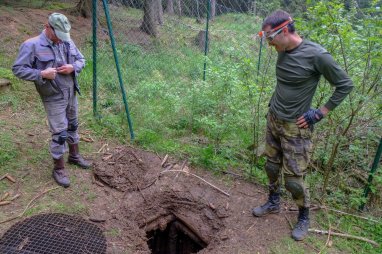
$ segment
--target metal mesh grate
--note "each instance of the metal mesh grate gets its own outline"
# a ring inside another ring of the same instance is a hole
[[[98,254],[102,254],[106,253],[106,240],[100,229],[95,225],[87,222],[83,219],[78,217],[61,214],[43,214],[29,218],[14,225],[6,232],[0,240],[0,253],[13,254],[83,254],[87,253]]]

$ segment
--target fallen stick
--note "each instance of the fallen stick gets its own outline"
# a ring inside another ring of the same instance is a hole
[[[380,244],[372,240],[368,239],[364,237],[356,236],[347,234],[332,232],[331,230],[330,232],[325,230],[311,229],[310,229],[307,231],[319,234],[329,234],[333,236],[338,236],[350,239],[354,239],[362,241],[367,242],[379,248]]]
[[[291,221],[287,215],[285,215],[285,217],[291,229],[293,230],[293,225]]]
[[[168,158],[168,154],[167,153],[161,163],[161,167],[163,167],[166,162]]]
[[[230,197],[230,194],[220,189],[212,184],[208,182],[202,178],[192,173],[186,172],[182,170],[171,170],[167,171],[162,171],[159,175],[159,176],[165,173],[172,172],[181,172],[187,175],[191,175],[195,177],[204,182],[215,189],[219,191],[225,195],[229,197]]]
[[[167,170],[171,170],[174,166],[176,164],[171,164],[167,165],[168,166],[164,169]]]
[[[104,161],[106,161],[112,158],[113,156],[113,154],[110,154],[105,156],[101,159]]]
[[[129,152],[135,157],[135,159],[139,161],[139,163],[143,163],[143,161],[132,151]]]
[[[379,223],[379,221],[371,219],[366,217],[353,214],[348,213],[341,211],[330,208],[324,206],[320,206],[321,209],[325,209],[325,208],[331,211],[341,214],[350,216],[366,220],[371,221],[377,223]]]
[[[310,210],[325,209],[341,214],[350,216],[370,221],[377,223],[379,223],[379,221],[369,218],[366,217],[353,214],[352,214],[338,210],[334,209],[324,206],[314,206],[310,208]],[[289,211],[298,211],[298,209],[296,208],[290,208]]]
[[[4,200],[10,195],[9,192],[6,192],[0,199],[0,201],[3,201]]]
[[[184,160],[182,164],[181,165],[180,169],[182,172],[185,166],[186,166],[187,160]]]
[[[105,146],[109,145],[106,143],[104,144],[103,145],[97,152],[97,153],[101,153],[101,152],[105,147]]]
[[[6,178],[10,181],[14,183],[17,181],[13,178],[13,177],[8,174],[10,173],[8,173],[4,174],[4,175],[0,177],[0,180],[4,180],[2,179]]]
[[[14,183],[16,183],[16,181],[11,175],[7,174],[6,175],[5,177],[10,181]]]
[[[11,201],[1,201],[0,203],[0,207],[1,206],[7,205],[11,203]]]
[[[6,219],[2,221],[0,221],[0,224],[14,220],[22,217],[23,215],[24,217],[25,212],[29,209],[31,204],[37,199],[48,192],[56,189],[61,188],[58,186],[44,191],[33,198],[27,205],[23,211],[19,215]]]
[[[222,171],[223,174],[231,175],[238,178],[244,178],[244,176],[239,174],[234,173],[229,171]]]
[[[91,143],[95,141],[90,138],[82,137],[79,139],[85,142]]]
[[[16,195],[8,199],[8,201],[12,201],[20,197],[22,195],[20,194],[16,194]]]

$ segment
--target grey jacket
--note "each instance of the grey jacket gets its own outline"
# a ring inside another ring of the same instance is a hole
[[[62,92],[55,80],[42,79],[41,71],[50,67],[57,68],[56,58],[50,43],[43,31],[40,35],[25,41],[20,48],[19,54],[12,68],[13,73],[19,78],[34,82],[37,90],[41,97],[48,97]],[[76,46],[73,41],[65,42],[66,54],[68,60],[68,64],[72,64],[74,68],[74,72],[72,74],[74,86],[75,90],[79,93],[79,86],[77,80],[77,76],[85,66],[85,59]]]

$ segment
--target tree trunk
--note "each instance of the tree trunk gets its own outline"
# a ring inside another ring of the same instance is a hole
[[[85,18],[89,18],[92,17],[92,0],[80,0],[77,5],[71,13],[72,14],[76,14],[81,16]]]
[[[158,9],[157,16],[157,22],[161,25],[163,25],[164,21],[163,16],[163,9],[162,0],[157,0],[157,11]]]
[[[174,13],[174,4],[173,0],[167,0],[167,3],[165,12],[171,15],[175,14]]]
[[[256,0],[253,0],[251,8],[252,14],[256,16],[257,12],[257,5]]]
[[[199,0],[194,1],[196,2],[196,16],[197,20],[200,20],[201,16],[200,18],[200,7]]]
[[[214,20],[214,19],[216,15],[216,0],[210,0],[210,20]]]
[[[175,10],[177,15],[180,16],[182,15],[182,1],[180,0],[176,0],[176,6]]]
[[[150,35],[156,37],[158,36],[157,13],[158,0],[145,0],[144,7],[144,13],[143,22],[141,26],[141,30]]]

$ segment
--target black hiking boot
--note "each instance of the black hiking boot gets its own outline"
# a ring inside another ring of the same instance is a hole
[[[64,167],[64,158],[62,157],[59,159],[54,159],[53,177],[57,184],[66,188],[70,186],[70,182],[68,174]]]
[[[309,208],[307,208],[301,207],[303,208],[299,208],[298,221],[294,228],[292,232],[292,238],[297,241],[299,241],[303,240],[308,233],[309,225],[310,225],[309,214]]]
[[[68,163],[73,164],[85,169],[89,168],[91,165],[91,163],[90,163],[82,157],[79,153],[79,145],[77,144],[69,144],[69,152]]]
[[[279,213],[280,211],[280,193],[278,192],[270,191],[269,198],[268,196],[268,201],[264,204],[260,206],[256,207],[252,209],[252,214],[257,217],[260,217],[268,214],[275,213]]]

